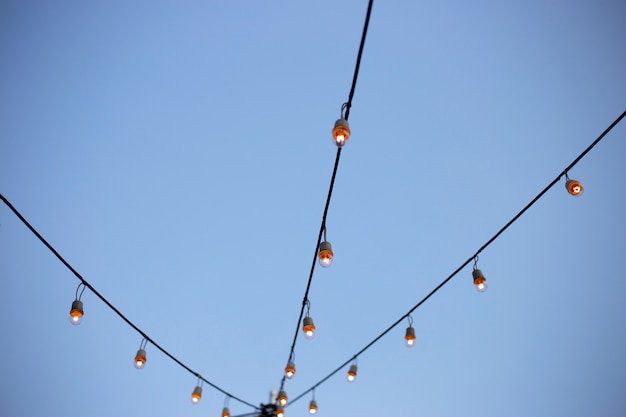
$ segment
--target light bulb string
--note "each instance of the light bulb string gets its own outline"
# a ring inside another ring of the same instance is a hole
[[[556,178],[551,182],[503,227],[478,249],[476,253],[470,257],[405,314],[354,355],[354,356],[343,363],[325,377],[308,389],[290,401],[290,405],[294,403],[333,376],[342,369],[354,359],[363,353],[393,329],[418,308],[445,285],[464,268],[473,261],[477,262],[479,254],[492,243],[517,220],[549,190],[573,167],[615,127],[626,115],[625,110],[618,118],[575,159],[569,164],[567,168],[560,172]]]
[[[292,344],[290,350],[290,358],[294,351],[298,336],[300,324],[304,313],[305,304],[308,302],[308,295],[310,288],[315,267],[319,247],[323,232],[325,237],[327,212],[329,207],[342,148],[339,146],[337,152],[326,203],[322,219],[320,230],[317,241],[316,248],[304,296],[301,310],[299,316]],[[360,65],[371,15],[373,0],[369,0],[359,48],[351,87],[347,103],[342,104],[341,112],[342,118],[348,120],[351,106],[356,87]],[[280,384],[280,391],[284,388],[286,377],[283,373]]]
[[[22,222],[57,258],[64,265],[80,280],[82,285],[87,288],[112,310],[125,322],[136,331],[144,338],[164,354],[190,373],[196,376],[215,389],[226,395],[230,395],[234,399],[257,410],[258,407],[229,393],[218,386],[205,379],[200,377],[198,373],[194,371],[158,344],[126,317],[75,270],[58,252],[22,215],[0,192],[0,198],[5,204]]]
[[[342,149],[340,146],[337,151],[334,165],[322,218],[321,224],[316,244],[307,284],[303,298],[302,306],[299,315],[292,343],[290,349],[289,358],[294,354],[296,344],[300,329],[300,324],[303,318],[305,309],[306,307],[306,315],[308,318],[310,311],[310,301],[308,298],[317,259],[319,247],[321,242],[322,236],[325,232],[326,224],[326,220],[329,208],[341,154]],[[280,390],[283,390],[286,377],[283,373],[280,384]]]

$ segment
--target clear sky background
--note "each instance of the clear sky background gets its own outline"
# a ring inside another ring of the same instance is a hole
[[[278,389],[301,307],[336,152],[329,133],[349,93],[367,1],[4,1],[0,5],[0,191],[85,279],[155,341],[214,384],[253,404],[267,403],[270,390]],[[299,336],[295,352],[297,375],[284,386],[293,399],[351,357],[405,313],[468,258],[549,183],[626,109],[626,1],[380,1],[375,2],[350,118],[352,136],[342,153],[326,228],[336,256],[332,268],[315,270],[309,299],[318,334],[311,342]],[[582,197],[569,196],[562,180],[481,255],[478,264],[488,280],[489,290],[481,295],[472,286],[470,264],[412,315],[418,343],[410,350],[403,345],[406,320],[358,358],[359,376],[350,385],[343,370],[315,390],[320,416],[626,416],[626,322],[625,235],[626,122],[622,122],[568,174],[586,186]],[[200,405],[189,403],[197,379],[148,343],[146,368],[138,372],[131,364],[142,338],[88,290],[83,295],[85,318],[80,326],[69,325],[68,314],[78,281],[3,204],[0,208],[0,415],[11,417],[57,416],[220,416],[225,396],[206,385]],[[309,395],[286,408],[286,417],[306,416]],[[233,416],[253,409],[230,400]]]

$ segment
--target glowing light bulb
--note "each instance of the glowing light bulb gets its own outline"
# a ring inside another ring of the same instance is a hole
[[[574,196],[579,196],[583,191],[584,190],[582,185],[579,181],[575,180],[568,180],[565,185],[568,192],[570,194]]]
[[[139,349],[136,355],[134,360],[134,364],[135,368],[140,369],[144,367],[147,360],[146,355],[146,353],[144,349]]]
[[[336,120],[334,127],[332,131],[332,135],[337,146],[340,147],[344,146],[347,142],[351,133],[348,124],[347,120],[343,118]]]
[[[356,379],[357,371],[357,366],[358,365],[354,364],[349,368],[349,370],[347,374],[347,380],[350,382],[354,381],[355,377]]]
[[[310,316],[306,316],[303,320],[303,325],[302,329],[305,335],[305,338],[310,339],[314,338],[316,328],[313,322],[313,320]]]
[[[415,334],[415,329],[411,326],[409,326],[406,330],[405,338],[406,346],[409,347],[413,347],[415,342],[416,337]]]
[[[294,376],[296,372],[295,365],[292,361],[289,361],[289,362],[285,369],[285,374],[288,379],[290,379]]]
[[[285,391],[280,391],[280,392],[277,399],[278,399],[279,404],[283,407],[287,404],[288,400],[288,399],[287,395]]]
[[[325,268],[332,266],[332,260],[334,255],[331,244],[326,241],[320,243],[318,255],[318,259],[319,265]]]
[[[70,312],[70,322],[74,325],[79,325],[82,321],[84,314],[82,301],[78,300],[74,300],[72,304]]]
[[[193,391],[191,395],[191,401],[193,404],[197,404],[200,400],[202,396],[202,387],[200,386],[196,386]]]
[[[276,417],[284,417],[284,410],[280,407],[278,407],[276,411]]]
[[[224,407],[221,415],[223,417],[230,417],[231,415],[228,407]]]
[[[483,275],[480,269],[474,269],[472,273],[474,284],[476,287],[477,291],[482,292],[486,291],[488,287],[487,286],[486,279]]]
[[[309,406],[309,413],[311,414],[315,414],[317,411],[317,405],[315,400],[311,400]]]

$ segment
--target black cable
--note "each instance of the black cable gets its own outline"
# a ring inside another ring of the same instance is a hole
[[[363,353],[393,329],[445,285],[492,243],[507,229],[516,221],[536,202],[551,188],[594,147],[626,116],[626,110],[620,116],[571,163],[547,186],[534,198],[503,227],[484,244],[469,258],[463,263],[451,274],[406,313],[359,351],[349,359],[339,366],[329,374],[314,385],[290,401],[289,406],[316,388],[338,372],[348,364]]]
[[[326,220],[333,189],[338,166],[341,154],[341,146],[337,151],[336,158],[330,183],[329,189],[317,240],[312,263],[304,295],[300,312],[287,363],[292,360],[295,350],[295,348],[305,307],[309,304],[308,295],[311,285],[314,272],[321,239],[326,227]],[[350,109],[356,86],[361,59],[363,51],[373,3],[373,0],[369,0],[368,7],[365,20],[354,72],[352,84],[348,100],[341,108],[345,108],[345,116],[342,110],[342,115],[347,121]],[[286,377],[284,374],[281,379],[279,392],[283,390]]]
[[[345,114],[344,118],[348,120],[357,81],[363,51],[367,33],[373,4],[373,0],[369,0],[368,7],[366,14],[362,35],[357,57],[353,79],[348,101],[346,102],[345,109]]]
[[[21,214],[1,193],[0,198],[27,227],[82,283],[84,287],[88,288],[103,302],[112,310],[124,321],[144,338],[159,350],[186,370],[215,389],[232,398],[248,406],[258,409],[258,407],[231,394],[209,381],[183,363],[158,344],[126,317],[90,284],[54,249]]]

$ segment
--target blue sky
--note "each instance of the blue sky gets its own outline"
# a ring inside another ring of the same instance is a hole
[[[367,5],[366,1],[313,2],[73,2],[2,1],[0,11],[0,191],[85,279],[157,343],[216,385],[253,404],[267,403],[269,392],[278,388],[298,319],[336,152],[329,133],[348,95]],[[343,150],[327,221],[327,236],[336,254],[332,268],[315,270],[309,297],[318,334],[311,342],[299,336],[295,351],[297,375],[284,386],[291,399],[309,388],[385,330],[459,266],[536,195],[625,110],[626,3],[619,1],[375,2],[350,118],[352,137]],[[488,279],[489,291],[475,292],[469,265],[412,315],[418,341],[412,350],[403,346],[404,322],[359,357],[359,375],[350,385],[342,371],[315,390],[320,416],[358,415],[499,416],[623,416],[626,412],[626,347],[623,261],[626,250],[624,199],[619,186],[626,176],[626,126],[622,122],[568,174],[586,186],[582,197],[570,197],[561,181],[479,256],[478,266]],[[68,314],[78,281],[4,205],[0,209],[0,308],[2,319],[0,414],[8,416],[66,415],[111,416],[220,416],[225,396],[205,385],[203,400],[195,407],[188,401],[197,379],[148,344],[146,368],[138,372],[131,364],[142,338],[89,291],[83,294],[85,318],[79,327],[69,325]],[[307,415],[308,396],[286,408],[287,417]],[[252,409],[230,400],[233,416]]]

